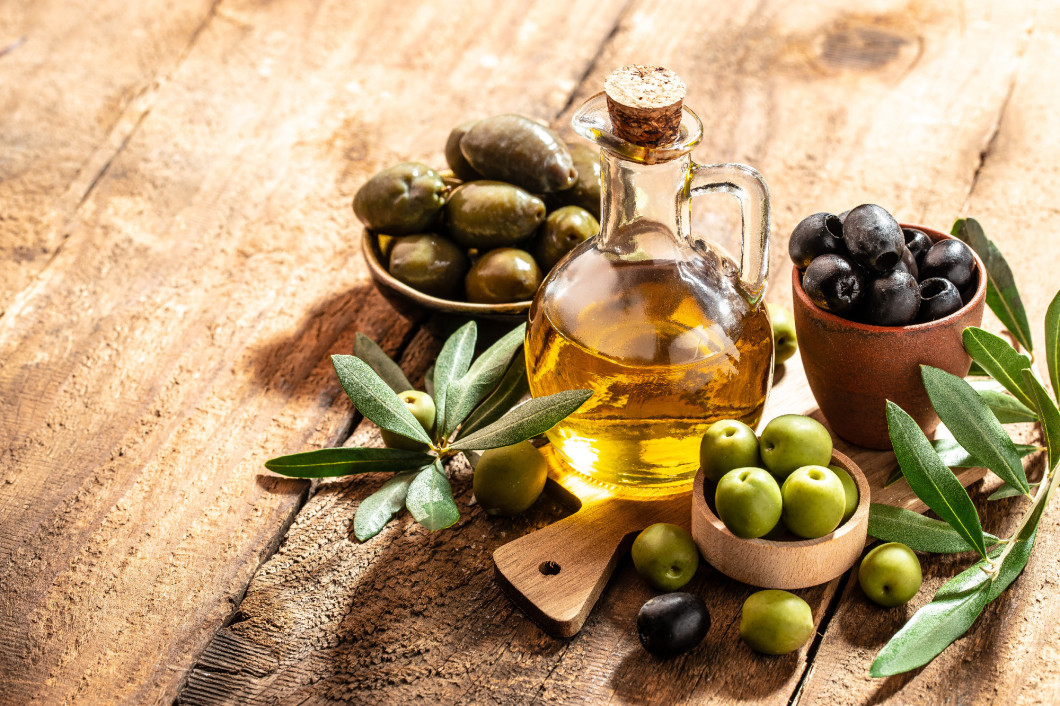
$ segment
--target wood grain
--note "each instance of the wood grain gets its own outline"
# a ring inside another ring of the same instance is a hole
[[[496,520],[471,507],[456,528],[431,536],[402,518],[363,546],[350,540],[349,525],[357,503],[382,482],[330,482],[308,502],[278,553],[255,577],[240,608],[239,620],[221,631],[192,672],[180,699],[186,703],[259,703],[341,700],[394,704],[412,699],[504,703],[790,703],[818,651],[816,642],[785,658],[754,656],[737,638],[739,607],[751,590],[704,566],[689,588],[706,599],[715,622],[706,641],[692,653],[671,661],[654,660],[640,649],[632,627],[637,608],[652,594],[626,564],[621,567],[579,635],[568,641],[549,638],[512,606],[492,579],[489,556],[494,548],[563,514],[545,503],[520,519]],[[740,160],[756,165],[771,184],[774,200],[773,301],[788,301],[785,236],[799,219],[819,209],[837,211],[864,201],[881,202],[903,219],[948,227],[976,182],[981,152],[990,140],[1032,17],[1028,4],[881,1],[859,14],[838,1],[806,4],[633,3],[570,101],[568,112],[599,89],[608,71],[627,63],[660,63],[676,70],[690,87],[688,104],[706,118],[706,136],[695,157],[702,162]],[[835,600],[856,601],[856,593],[841,579],[801,592],[824,631]],[[731,213],[721,207],[695,215],[702,233],[728,227]],[[457,471],[454,486],[461,509],[468,507],[470,484],[465,471]],[[363,426],[353,441],[374,440],[371,425]],[[839,683],[827,698],[847,702]],[[926,562],[930,575],[953,568]]]

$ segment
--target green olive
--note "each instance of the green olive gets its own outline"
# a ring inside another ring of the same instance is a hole
[[[390,254],[388,270],[396,279],[428,295],[444,298],[452,298],[460,293],[461,284],[469,267],[468,259],[463,250],[447,239],[434,234],[417,234],[394,239]]]
[[[577,177],[574,184],[571,188],[558,192],[557,197],[563,204],[582,207],[590,212],[596,219],[600,219],[601,207],[601,160],[599,151],[581,143],[566,143],[572,158],[572,162],[577,173]]]
[[[467,248],[486,248],[507,246],[528,238],[545,219],[545,206],[541,199],[516,186],[496,181],[482,180],[464,184],[453,191],[445,209],[445,218],[449,233],[455,241]]]
[[[436,417],[436,406],[431,396],[424,392],[413,390],[408,390],[397,395],[428,434],[429,437],[433,431]],[[380,434],[385,446],[391,448],[409,450],[427,450],[427,444],[381,428]]]
[[[785,654],[800,648],[814,633],[812,612],[808,604],[801,598],[789,592],[780,590],[764,590],[751,594],[743,604],[739,629],[741,637],[752,649],[762,653],[776,655]]]
[[[467,275],[465,282],[468,301],[478,303],[504,303],[528,300],[532,298],[542,280],[542,273],[532,256],[525,251],[513,248],[499,248],[488,252],[478,259]]]
[[[526,440],[510,446],[486,450],[480,458],[475,468],[473,478],[473,490],[476,500],[489,515],[513,515],[526,511],[537,499],[543,490],[547,477],[547,463],[540,451]]]
[[[383,170],[375,175],[358,190],[353,201],[353,211],[365,226],[371,230],[397,236],[414,234],[429,229],[435,221],[445,203],[446,186],[440,176],[434,170],[420,163],[406,162]]]
[[[470,164],[460,150],[460,142],[463,137],[478,121],[470,120],[462,123],[454,128],[450,133],[444,149],[444,153],[447,164],[456,177],[463,181],[470,181],[483,178]]]
[[[553,267],[565,255],[575,247],[600,231],[599,223],[588,211],[578,206],[565,206],[554,211],[548,215],[534,243],[534,253],[542,268],[547,271]]]
[[[470,128],[460,141],[460,149],[470,165],[487,179],[496,179],[515,184],[535,193],[545,193],[564,190],[573,186],[577,176],[570,153],[566,146],[552,130],[526,117],[513,114],[506,114],[483,119]]]

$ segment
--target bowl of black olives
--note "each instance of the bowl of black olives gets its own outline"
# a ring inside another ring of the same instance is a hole
[[[817,213],[798,223],[789,240],[789,253],[794,263],[792,278],[794,319],[806,376],[819,407],[835,433],[848,441],[868,448],[889,449],[891,445],[886,422],[886,400],[891,400],[908,412],[929,436],[940,422],[924,390],[919,366],[930,365],[962,377],[968,373],[972,361],[963,348],[962,331],[967,327],[980,325],[984,313],[987,282],[984,265],[971,248],[948,234],[920,225],[898,223],[886,210],[874,204],[864,204],[841,214]]]
[[[552,130],[532,119],[517,115],[501,115],[461,124],[451,132],[444,152],[449,169],[444,172],[416,162],[405,162],[380,171],[359,188],[353,200],[353,212],[364,225],[361,248],[376,287],[399,312],[411,318],[438,313],[448,322],[477,318],[513,324],[525,318],[535,293],[547,271],[575,246],[599,232],[600,166],[597,152],[583,144],[565,144]]]

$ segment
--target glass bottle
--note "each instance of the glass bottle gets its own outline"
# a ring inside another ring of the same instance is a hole
[[[773,353],[771,326],[763,302],[768,262],[768,192],[758,172],[742,164],[702,165],[692,163],[690,152],[702,137],[702,122],[683,105],[676,139],[659,147],[631,142],[616,134],[604,92],[586,101],[572,119],[576,132],[601,146],[602,174],[601,234],[581,244],[552,270],[533,299],[527,336],[527,365],[531,393],[536,397],[567,389],[590,388],[595,393],[581,408],[547,433],[553,448],[572,469],[625,494],[679,492],[688,488],[699,466],[699,442],[707,426],[720,419],[738,419],[754,427],[760,419],[772,379]],[[723,191],[738,196],[743,223],[741,265],[736,264],[714,245],[691,234],[691,196]]]

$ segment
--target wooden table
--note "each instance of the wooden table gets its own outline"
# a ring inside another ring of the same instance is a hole
[[[1060,513],[1052,502],[1027,570],[966,635],[925,669],[884,680],[869,679],[866,669],[882,644],[968,557],[924,557],[925,589],[905,610],[870,606],[849,576],[800,593],[814,607],[818,638],[785,658],[756,657],[736,637],[740,602],[752,590],[703,567],[691,587],[710,604],[715,626],[700,649],[666,662],[645,655],[631,625],[649,590],[623,565],[579,636],[566,641],[547,636],[508,601],[494,582],[491,551],[562,514],[546,500],[518,519],[490,519],[472,504],[468,469],[456,470],[454,488],[463,518],[451,529],[430,534],[403,516],[366,544],[352,537],[353,510],[383,479],[310,483],[281,479],[261,467],[268,457],[314,447],[375,441],[377,430],[357,416],[333,376],[328,355],[348,352],[361,331],[398,356],[416,384],[441,344],[416,322],[400,318],[373,289],[361,257],[350,197],[372,172],[407,158],[441,166],[446,133],[463,119],[511,111],[546,119],[570,137],[569,116],[615,66],[658,62],[680,73],[707,128],[696,159],[755,164],[772,186],[774,224],[770,300],[789,303],[785,240],[804,215],[876,201],[903,219],[946,229],[956,216],[974,215],[1001,245],[1017,275],[1036,335],[1058,284],[1060,115],[1060,8],[1043,0],[905,0],[791,2],[586,1],[539,3],[251,0],[0,0],[0,703],[485,703],[1056,703],[1060,698],[1060,601]],[[1007,532],[1024,501],[985,502],[988,481],[972,487],[987,530]],[[732,216],[724,203],[698,216],[705,229]]]

